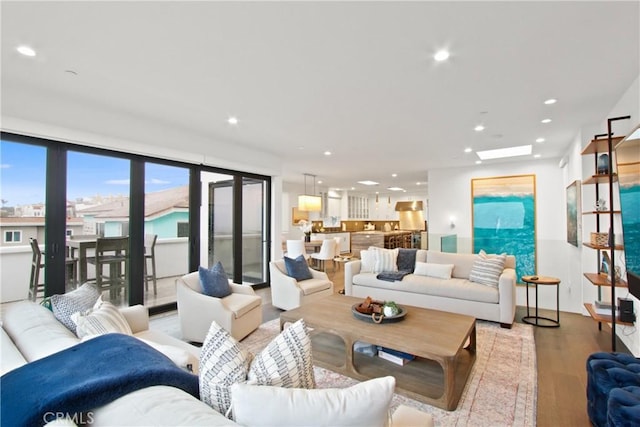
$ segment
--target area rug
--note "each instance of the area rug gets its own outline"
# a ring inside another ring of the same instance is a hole
[[[496,323],[477,321],[477,358],[456,411],[448,411],[425,404],[395,393],[392,403],[392,410],[402,404],[417,408],[433,415],[436,426],[536,426],[537,379],[536,354],[532,325],[514,324],[512,329],[503,329]],[[275,336],[279,333],[279,320],[275,319],[262,325],[239,344],[253,353],[260,351]],[[356,384],[358,381],[326,369],[315,366],[314,371],[318,388],[343,388]]]

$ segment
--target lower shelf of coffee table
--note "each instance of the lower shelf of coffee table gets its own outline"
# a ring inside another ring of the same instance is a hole
[[[344,342],[340,336],[324,332],[312,334],[313,362],[324,368],[361,380],[386,376],[390,375],[396,377],[396,391],[413,399],[439,406],[438,402],[443,399],[445,378],[443,368],[438,362],[424,358],[418,357],[404,365],[399,365],[376,356],[370,356],[354,351],[353,358],[353,366],[357,372],[352,372],[348,367],[347,355]],[[464,349],[457,358],[454,370],[457,379],[456,384],[463,388],[475,359],[474,355]],[[455,393],[462,393],[460,389]]]

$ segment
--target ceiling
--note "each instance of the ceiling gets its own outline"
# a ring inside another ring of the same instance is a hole
[[[303,172],[315,175],[328,187],[363,189],[356,181],[368,179],[381,183],[372,189],[384,194],[392,184],[414,192],[418,181],[424,186],[429,168],[473,167],[478,155],[464,152],[467,147],[477,150],[531,144],[541,159],[562,157],[583,126],[599,125],[640,73],[640,2],[98,2],[2,2],[2,115],[146,143],[171,144],[187,151],[215,153],[217,140],[281,158],[285,182],[303,183]],[[20,55],[15,48],[23,43],[36,49],[37,55],[31,58]],[[448,61],[436,63],[432,54],[445,47],[452,53]],[[533,156],[483,162],[537,161]],[[184,140],[166,138],[166,129],[185,135]],[[189,135],[197,135],[211,144],[192,144]],[[226,122],[230,115],[239,118],[236,127]],[[559,101],[551,106],[542,103],[550,97]],[[479,123],[486,127],[481,133],[473,130]]]

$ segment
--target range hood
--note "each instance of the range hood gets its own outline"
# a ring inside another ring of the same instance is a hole
[[[419,211],[423,211],[423,202],[421,201],[398,201],[395,207],[395,211],[400,212]]]

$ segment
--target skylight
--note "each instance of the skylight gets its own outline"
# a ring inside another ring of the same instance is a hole
[[[499,149],[480,151],[475,152],[481,160],[486,160],[504,158],[527,155],[530,155],[532,151],[532,145],[526,145],[522,146],[510,147]]]

